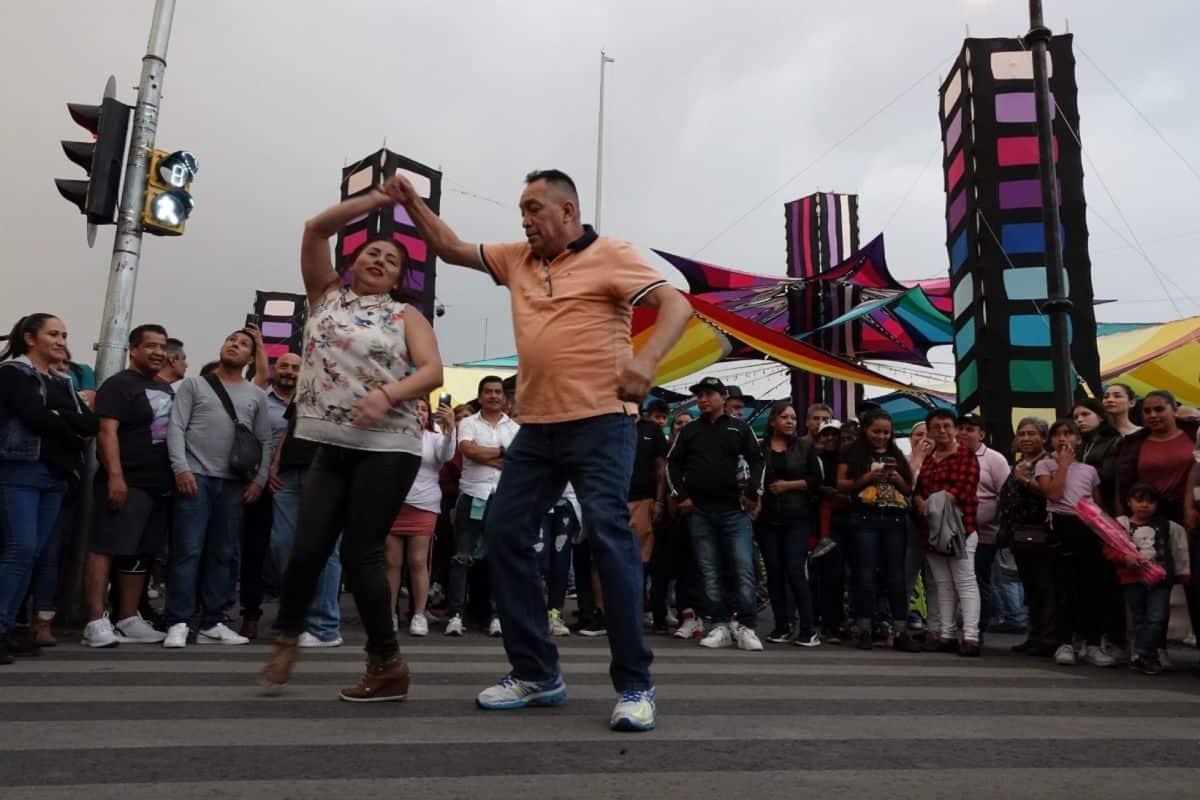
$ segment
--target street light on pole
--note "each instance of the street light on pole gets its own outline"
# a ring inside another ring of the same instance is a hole
[[[612,63],[616,60],[607,56],[602,48],[600,56],[600,84],[599,95],[597,152],[596,171],[596,194],[594,220],[594,225],[597,231],[601,230],[602,175],[604,120],[605,70],[607,63]]]

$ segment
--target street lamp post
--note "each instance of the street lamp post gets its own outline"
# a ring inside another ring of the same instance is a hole
[[[603,49],[600,55],[600,80],[598,118],[598,132],[596,170],[596,193],[594,219],[594,224],[597,231],[601,231],[602,174],[604,121],[605,77],[605,68],[608,63],[612,63],[616,60],[607,56]]]

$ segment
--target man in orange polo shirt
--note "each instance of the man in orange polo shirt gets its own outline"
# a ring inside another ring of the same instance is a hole
[[[541,520],[571,481],[581,504],[606,600],[606,621],[612,656],[610,675],[619,697],[609,723],[613,730],[646,731],[655,726],[656,708],[650,666],[653,657],[643,640],[644,586],[639,542],[630,530],[627,500],[636,446],[635,417],[637,405],[650,390],[657,364],[680,337],[692,308],[629,243],[601,236],[581,222],[578,195],[572,179],[558,170],[529,173],[519,204],[526,242],[479,245],[467,244],[430,211],[407,180],[394,176],[383,188],[405,208],[423,237],[443,261],[483,271],[510,291],[519,363],[517,398],[523,427],[509,449],[492,454],[504,459],[505,467],[490,510],[486,536],[499,617],[512,672],[476,698],[483,709],[504,709],[557,704],[567,698],[556,649],[548,634],[547,615],[535,550]],[[655,332],[635,357],[632,352],[630,325],[633,305],[641,303],[658,310]]]

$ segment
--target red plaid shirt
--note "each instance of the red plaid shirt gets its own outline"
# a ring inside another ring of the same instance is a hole
[[[976,518],[978,506],[977,490],[980,477],[980,467],[976,455],[963,444],[959,444],[957,452],[938,461],[933,454],[923,461],[915,490],[917,495],[924,499],[939,491],[947,491],[955,497],[956,505],[962,516],[966,535],[976,531]]]

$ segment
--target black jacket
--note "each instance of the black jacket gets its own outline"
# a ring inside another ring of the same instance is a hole
[[[764,464],[764,488],[762,517],[766,522],[781,523],[808,516],[811,511],[817,488],[822,484],[822,470],[815,447],[801,438],[794,438],[785,452],[786,462],[784,474],[777,474],[773,464],[773,457],[769,442],[763,442]],[[777,495],[771,493],[768,488],[775,480],[802,480],[807,481],[807,489],[800,491],[792,491]]]
[[[691,499],[699,509],[715,512],[741,509],[737,479],[738,456],[744,457],[750,468],[750,478],[744,495],[754,501],[762,494],[764,463],[759,443],[747,423],[724,414],[712,423],[701,417],[680,430],[668,455],[667,477],[671,494],[679,500]]]

